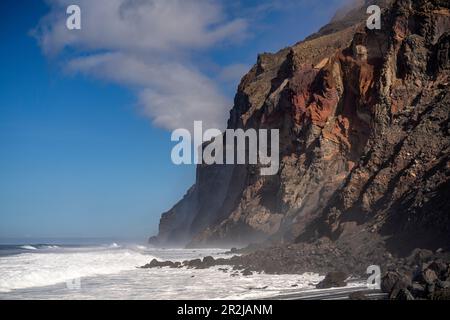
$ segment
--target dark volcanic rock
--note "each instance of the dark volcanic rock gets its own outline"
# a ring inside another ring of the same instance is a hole
[[[253,275],[253,272],[250,271],[250,269],[244,269],[246,270],[242,271],[242,275],[245,276],[249,276]]]
[[[407,281],[403,280],[403,275],[397,272],[392,271],[385,273],[385,275],[382,279],[381,286],[381,290],[386,293],[391,293],[394,288],[398,282],[400,282],[404,283],[404,287],[407,287],[408,285]]]
[[[425,262],[429,261],[429,259],[431,259],[433,255],[433,252],[430,250],[418,249],[414,249],[410,256],[407,258],[407,262],[411,265],[416,265]]]
[[[185,263],[182,263],[189,268],[201,268],[203,267],[203,263],[201,259],[195,259],[193,260],[188,261]]]
[[[410,289],[411,294],[415,297],[420,299],[424,299],[427,297],[427,293],[426,286],[423,285],[415,282],[416,283],[413,283]]]
[[[436,284],[439,289],[450,289],[450,281],[447,281],[437,280]]]
[[[428,269],[433,270],[438,278],[446,278],[448,270],[448,267],[446,263],[441,260],[434,260],[428,267]]]
[[[420,273],[417,280],[420,282],[428,284],[432,284],[436,282],[438,279],[438,275],[437,277],[436,273],[432,270],[428,268],[421,272]]]
[[[214,266],[216,262],[214,258],[210,256],[208,256],[203,258],[203,266],[208,267]]]
[[[142,267],[143,268],[159,268],[164,267],[177,268],[181,266],[181,262],[163,261],[161,262],[155,259],[153,259],[150,263]]]
[[[395,283],[391,290],[389,294],[389,298],[392,299],[409,300],[409,295],[411,295],[408,289],[412,286],[412,282],[410,277],[409,276],[404,274],[400,274],[399,280]]]
[[[382,291],[389,294],[390,299],[412,300],[412,298],[417,299],[444,299],[448,297],[446,291],[450,286],[450,282],[446,281],[447,272],[446,271],[450,265],[450,259],[449,255],[440,251],[432,255],[421,255],[422,261],[419,257],[413,262],[419,266],[415,266],[401,265],[402,270],[390,271],[383,276],[381,286]],[[412,282],[410,275],[414,275]]]
[[[326,275],[325,279],[318,284],[317,284],[316,288],[319,289],[324,289],[338,287],[344,287],[348,285],[345,281],[348,277],[348,275],[342,272],[331,272]]]
[[[432,293],[430,297],[431,300],[450,300],[450,289],[441,289],[443,290],[438,290]]]

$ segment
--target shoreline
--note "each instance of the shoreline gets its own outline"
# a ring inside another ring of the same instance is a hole
[[[203,258],[180,262],[164,261],[153,260],[141,268],[159,268],[163,267],[197,269],[206,269],[215,266],[231,266],[231,276],[250,276],[256,273],[265,273],[270,275],[293,274],[306,274],[312,270],[316,273],[327,276],[321,282],[316,285],[316,289],[341,288],[347,287],[353,277],[360,279],[369,278],[368,267],[377,267],[381,273],[377,276],[381,290],[369,292],[367,297],[363,292],[352,299],[366,299],[371,296],[382,297],[392,300],[413,300],[417,299],[434,300],[450,300],[450,252],[440,248],[434,252],[430,250],[415,248],[408,257],[395,257],[386,250],[381,249],[370,257],[356,257],[348,252],[341,252],[328,241],[317,244],[299,244],[261,249],[240,256],[236,255],[230,258],[221,258],[215,259],[209,256]],[[281,295],[277,298],[302,299],[303,294],[294,293],[290,296]],[[344,289],[337,297],[344,298],[348,292]],[[318,255],[316,250],[321,250]]]

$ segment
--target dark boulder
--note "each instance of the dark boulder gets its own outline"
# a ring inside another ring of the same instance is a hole
[[[253,275],[253,272],[249,269],[244,269],[246,270],[242,271],[242,275],[245,276],[249,276]]]
[[[436,273],[436,272],[429,268],[427,268],[418,275],[417,280],[422,283],[431,284],[435,283],[439,278],[438,277]]]
[[[216,261],[215,260],[214,258],[210,256],[207,256],[203,258],[203,267],[209,268],[210,267],[214,266]]]
[[[408,289],[412,286],[411,280],[404,276],[398,280],[389,294],[389,298],[392,299],[399,299],[399,296],[404,297],[400,300],[411,300],[409,299],[403,299],[406,295],[407,297],[410,293]]]
[[[414,297],[423,299],[427,297],[427,293],[426,288],[424,285],[414,282],[410,288],[410,291],[411,293]]]
[[[448,267],[447,264],[442,261],[442,260],[439,259],[434,261],[428,266],[428,269],[430,269],[434,271],[438,278],[442,278],[446,276],[447,271]]]
[[[396,272],[390,271],[385,274],[386,275],[382,278],[381,285],[381,290],[385,293],[390,293],[399,279],[400,279],[400,275]]]
[[[155,259],[153,259],[150,263],[143,266],[142,268],[160,268],[164,267],[177,268],[181,266],[181,263],[179,262],[165,261],[161,261],[161,262]]]
[[[215,265],[230,265],[230,261],[226,259],[222,258],[219,258],[215,260]]]
[[[413,285],[411,277],[407,273],[396,271],[389,271],[383,276],[381,284],[381,289],[384,293],[388,293],[390,299],[397,299],[398,296],[404,297],[408,297],[410,293],[408,289],[411,288]],[[408,292],[403,291],[408,290]]]
[[[193,259],[195,260],[186,261],[185,264],[188,268],[201,268],[203,263],[201,259]]]
[[[405,288],[407,288],[412,285],[412,281],[410,277],[406,274],[394,271],[388,271],[382,279],[381,284],[381,290],[386,293],[390,294],[394,289],[395,288],[398,290]]]
[[[344,281],[348,278],[348,275],[343,272],[331,272],[326,275],[325,279],[318,284],[316,286],[317,289],[324,289],[336,287],[344,287],[348,284]]]
[[[436,284],[438,288],[443,289],[450,289],[450,281],[445,281],[437,280]]]

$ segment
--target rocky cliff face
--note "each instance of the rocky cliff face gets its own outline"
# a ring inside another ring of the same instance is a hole
[[[280,129],[280,170],[276,176],[262,176],[255,165],[202,165],[198,167],[196,183],[176,206],[162,216],[159,235],[151,239],[151,243],[168,245],[215,246],[244,245],[254,242],[302,242],[327,237],[337,241],[380,241],[394,249],[406,249],[413,246],[441,246],[450,244],[450,203],[449,199],[450,149],[449,102],[450,51],[450,4],[446,1],[424,1],[399,0],[375,2],[383,9],[381,30],[368,30],[365,25],[367,3],[338,14],[331,23],[306,40],[274,54],[261,54],[256,64],[240,83],[228,124],[229,128]]]

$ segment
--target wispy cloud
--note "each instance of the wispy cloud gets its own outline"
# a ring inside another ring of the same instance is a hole
[[[227,61],[228,65],[218,64],[210,59],[210,53],[219,49],[229,50],[230,46],[241,44],[256,33],[263,37],[266,47],[286,33],[295,34],[302,16],[312,12],[327,12],[350,0],[146,0],[46,0],[50,6],[50,12],[42,18],[34,32],[45,55],[58,59],[62,62],[66,69],[74,73],[81,73],[125,86],[136,92],[137,101],[142,108],[142,113],[150,117],[155,125],[169,130],[181,127],[190,127],[194,120],[203,120],[206,127],[224,128],[231,106],[230,87],[234,86],[250,67],[238,61]],[[66,27],[66,7],[71,4],[78,4],[82,11],[82,30],[69,31]],[[273,16],[283,16],[282,25],[280,31],[274,25]],[[266,31],[274,31],[270,39]],[[301,39],[295,38],[292,43]]]
[[[144,113],[152,119],[155,125],[168,129],[191,126],[194,120],[203,120],[208,127],[224,127],[230,103],[221,93],[212,79],[201,72],[190,54],[213,47],[242,40],[247,34],[247,23],[245,19],[228,17],[220,2],[207,0],[83,0],[76,1],[61,0],[48,0],[51,12],[41,20],[35,32],[44,53],[49,56],[63,57],[68,71],[79,72],[127,86],[135,90]],[[78,3],[82,11],[82,30],[72,31],[66,29],[65,25],[66,15],[65,10],[68,4]],[[228,80],[243,69],[237,66],[223,70],[224,79]],[[67,50],[71,53],[67,59]]]

